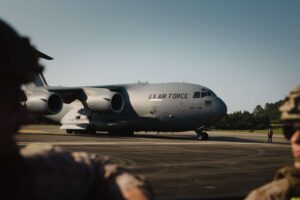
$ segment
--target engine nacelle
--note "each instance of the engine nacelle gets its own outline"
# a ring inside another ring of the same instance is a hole
[[[51,115],[59,113],[62,110],[63,104],[62,98],[57,94],[43,89],[37,89],[33,90],[25,90],[25,92],[27,99],[24,103],[24,104],[29,111],[35,113],[47,115]]]
[[[109,89],[101,88],[83,88],[84,91],[87,97],[86,103],[89,109],[96,112],[110,112],[119,113],[123,111],[125,105],[123,96],[119,93],[110,91]]]

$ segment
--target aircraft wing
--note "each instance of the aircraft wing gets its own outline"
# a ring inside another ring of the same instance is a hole
[[[126,86],[124,85],[108,85],[104,86],[92,86],[74,87],[63,87],[59,86],[55,87],[45,87],[43,88],[51,92],[54,92],[61,96],[64,102],[66,103],[70,103],[77,99],[81,101],[86,101],[87,97],[86,92],[83,90],[86,88],[104,88],[110,90],[114,92],[119,92],[123,91]]]
[[[82,88],[83,87],[46,87],[45,89],[51,92],[54,92],[61,96],[62,98],[65,103],[70,103],[77,99],[81,101],[85,100],[86,98],[86,96]]]

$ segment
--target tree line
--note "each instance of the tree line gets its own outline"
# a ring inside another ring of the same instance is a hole
[[[237,111],[230,114],[229,114],[220,121],[215,126],[216,129],[235,130],[256,130],[269,128],[272,124],[276,124],[280,123],[280,115],[279,108],[281,105],[283,101],[281,100],[274,103],[266,103],[263,108],[261,105],[257,105],[254,109],[252,113],[251,113],[247,111]]]

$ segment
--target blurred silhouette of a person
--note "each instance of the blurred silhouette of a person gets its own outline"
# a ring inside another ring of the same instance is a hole
[[[295,200],[300,199],[300,86],[295,89],[296,90],[291,91],[289,95],[285,100],[283,104],[280,108],[281,114],[281,119],[283,123],[283,131],[286,138],[290,141],[291,147],[292,152],[294,157],[294,167],[285,167],[279,170],[275,176],[274,180],[254,190],[247,196],[246,200],[283,200],[290,199]]]
[[[47,59],[51,59],[50,57],[36,50],[30,43],[29,39],[21,36],[11,27],[3,21],[0,20],[0,124],[0,199],[47,199],[51,200],[66,199],[70,199],[74,200],[78,199],[153,199],[153,193],[149,184],[142,178],[106,160],[102,160],[96,159],[95,155],[91,155],[84,152],[78,152],[68,153],[57,147],[41,145],[30,145],[20,150],[17,145],[14,137],[20,127],[26,119],[26,111],[20,103],[26,99],[26,97],[21,89],[21,85],[33,81],[34,77],[44,69],[38,62],[40,57]]]

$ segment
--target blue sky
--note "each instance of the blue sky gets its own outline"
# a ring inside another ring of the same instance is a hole
[[[229,113],[238,110],[247,110],[252,111],[257,104],[263,105],[268,102],[275,102],[285,97],[291,89],[300,84],[300,1],[258,0],[245,1],[189,0],[121,0],[117,1],[109,0],[105,1],[53,0],[49,1],[43,0],[1,0],[0,5],[0,17],[10,23],[21,33],[30,37],[33,44],[39,49],[56,59],[49,62],[43,62],[46,67],[45,75],[49,84],[66,86],[97,85],[147,81],[151,83],[164,82],[190,82],[206,86],[211,89],[227,103]]]

